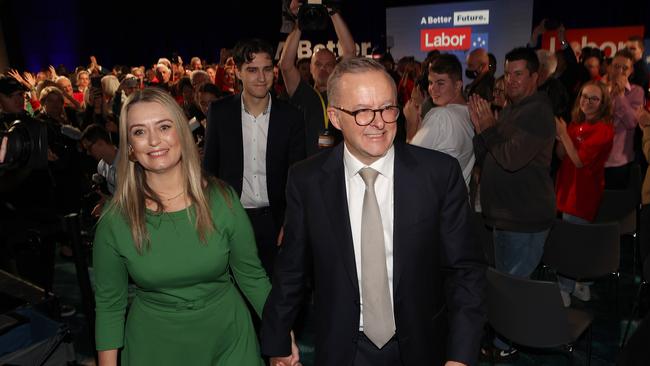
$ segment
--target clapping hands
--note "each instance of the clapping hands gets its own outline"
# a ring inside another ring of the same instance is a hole
[[[496,124],[497,114],[492,112],[490,103],[476,94],[469,96],[468,107],[471,120],[474,125],[475,131],[478,134],[490,127]]]

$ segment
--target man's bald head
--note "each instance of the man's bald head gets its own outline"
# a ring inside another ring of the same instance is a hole
[[[467,57],[467,70],[476,71],[479,73],[487,72],[489,64],[489,58],[487,50],[480,48],[476,48],[469,53]]]

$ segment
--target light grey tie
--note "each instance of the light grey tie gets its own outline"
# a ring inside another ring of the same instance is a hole
[[[378,202],[376,198],[374,187],[378,172],[371,168],[364,168],[358,171],[366,186],[363,202],[363,207],[361,225],[361,271],[363,322],[363,330],[365,334],[378,348],[382,348],[391,338],[395,331],[395,325],[389,288],[384,241],[383,227]]]

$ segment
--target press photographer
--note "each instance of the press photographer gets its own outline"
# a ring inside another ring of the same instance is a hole
[[[297,1],[301,4],[297,15],[292,9],[292,0],[285,0],[283,3],[283,17],[287,24],[284,29],[286,34],[292,30],[293,22],[297,22],[301,31],[322,31],[327,29],[329,22],[329,17],[334,14],[340,11],[342,0],[327,0],[305,1],[307,0]]]
[[[0,267],[20,276],[46,289],[51,289],[54,257],[56,243],[65,243],[66,239],[62,232],[62,215],[80,211],[82,194],[87,190],[81,169],[83,156],[80,152],[78,130],[64,124],[58,117],[63,109],[63,99],[61,91],[53,87],[46,93],[41,93],[41,109],[38,114],[41,118],[33,118],[24,109],[26,90],[15,78],[0,75],[0,134],[2,141],[0,152],[0,259]]]

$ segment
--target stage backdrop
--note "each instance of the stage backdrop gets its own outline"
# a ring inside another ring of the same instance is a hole
[[[572,43],[576,42],[581,48],[588,47],[596,47],[601,49],[604,53],[606,57],[611,57],[619,50],[625,47],[627,39],[632,36],[638,36],[642,37],[644,33],[644,25],[638,25],[636,26],[614,27],[567,29],[565,33],[565,37],[568,42]],[[553,51],[559,49],[560,45],[555,31],[550,31],[543,34],[542,47]]]
[[[429,51],[435,49],[456,54],[465,68],[466,55],[475,48],[482,46],[497,57],[497,75],[503,74],[504,55],[515,46],[525,46],[530,37],[532,26],[533,0],[496,0],[487,1],[454,3],[388,8],[386,12],[386,23],[387,45],[396,60],[404,56],[414,56],[418,60],[423,60]]]

